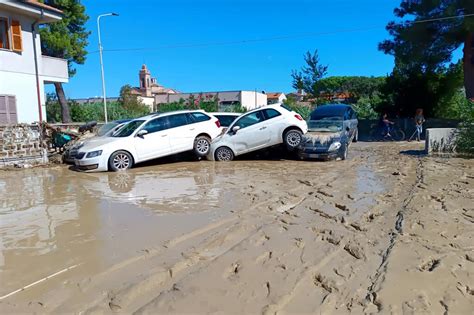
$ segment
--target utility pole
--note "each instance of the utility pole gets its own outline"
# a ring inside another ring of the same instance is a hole
[[[105,123],[107,123],[108,122],[106,94],[105,81],[104,69],[103,62],[103,48],[101,42],[100,23],[100,19],[101,17],[110,16],[118,16],[118,14],[116,13],[105,13],[107,14],[102,14],[97,17],[97,18],[98,40],[101,70],[102,86],[103,98],[104,111]]]

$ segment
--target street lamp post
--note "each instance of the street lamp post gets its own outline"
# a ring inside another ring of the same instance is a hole
[[[118,16],[118,14],[116,13],[105,13],[107,14],[102,14],[97,17],[98,40],[99,46],[100,63],[101,67],[102,87],[103,95],[103,101],[104,109],[105,123],[107,123],[108,122],[106,94],[105,81],[104,71],[103,60],[103,48],[101,42],[100,23],[100,19],[101,17],[110,16]]]

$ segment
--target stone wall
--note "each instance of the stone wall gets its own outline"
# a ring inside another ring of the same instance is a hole
[[[45,163],[48,161],[47,152],[42,145],[40,130],[37,125],[31,125],[22,124],[16,125],[0,126],[0,167],[18,165]]]

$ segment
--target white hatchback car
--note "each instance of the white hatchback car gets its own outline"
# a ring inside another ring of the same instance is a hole
[[[214,140],[207,158],[211,160],[224,161],[230,161],[236,156],[268,147],[284,143],[288,149],[293,150],[300,146],[303,140],[303,136],[308,130],[307,123],[300,115],[283,105],[270,105],[250,111],[244,114],[234,121],[223,135]]]
[[[135,119],[126,124],[109,137],[105,137],[90,143],[86,143],[80,149],[75,158],[75,164],[78,169],[85,171],[119,171],[128,169],[138,163],[183,152],[194,150],[197,155],[203,157],[209,153],[211,141],[221,133],[219,119],[200,110],[194,111],[181,111],[155,114]]]

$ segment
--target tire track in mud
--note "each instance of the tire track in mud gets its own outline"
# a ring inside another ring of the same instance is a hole
[[[231,250],[246,240],[256,235],[266,226],[275,224],[281,216],[286,214],[305,201],[310,193],[315,193],[325,186],[326,182],[332,182],[348,169],[353,167],[352,163],[348,163],[337,169],[337,173],[325,179],[324,184],[319,184],[302,185],[285,191],[285,196],[293,198],[294,202],[287,202],[278,207],[270,207],[282,201],[281,194],[277,197],[260,202],[245,210],[236,213],[232,216],[178,237],[165,243],[163,247],[153,250],[148,250],[147,254],[133,257],[112,267],[95,277],[95,282],[100,289],[102,282],[124,268],[132,268],[132,266],[145,260],[153,258],[166,252],[175,250],[179,245],[200,237],[210,240],[200,246],[201,250],[194,248],[193,253],[186,259],[177,261],[174,265],[166,270],[159,268],[155,271],[150,272],[147,278],[118,289],[114,289],[106,298],[100,297],[88,301],[90,311],[104,310],[101,306],[120,305],[120,311],[136,311],[156,298],[156,293],[146,301],[143,300],[138,304],[131,302],[140,295],[146,295],[146,292],[165,292],[170,290],[170,282],[177,282],[178,275],[204,262],[204,268],[218,258]],[[237,243],[221,245],[221,249],[215,251],[220,253],[213,256],[207,256],[205,260],[200,259],[200,253],[207,251],[210,244],[219,238],[219,233],[228,233],[230,228],[237,230],[249,224],[242,221],[244,215],[253,219],[260,218],[264,223],[242,235]],[[257,211],[256,216],[248,216],[253,212]],[[263,217],[270,215],[271,221]],[[180,278],[187,277],[185,273]],[[130,304],[135,304],[135,307],[131,306]],[[258,210],[265,210],[264,213]],[[130,298],[125,296],[130,294]],[[109,311],[113,310],[106,307]]]
[[[406,198],[402,201],[402,205],[396,215],[396,219],[393,232],[391,232],[388,247],[383,251],[381,263],[377,269],[375,275],[371,278],[372,280],[370,285],[367,289],[366,299],[367,303],[363,311],[367,312],[369,307],[374,306],[376,307],[377,312],[382,311],[382,305],[377,297],[377,293],[381,284],[383,283],[385,274],[387,270],[387,265],[392,251],[398,240],[398,237],[403,234],[404,214],[409,210],[409,206],[413,199],[416,191],[420,184],[424,183],[424,167],[422,158],[417,157],[416,178],[415,182],[411,187]]]

